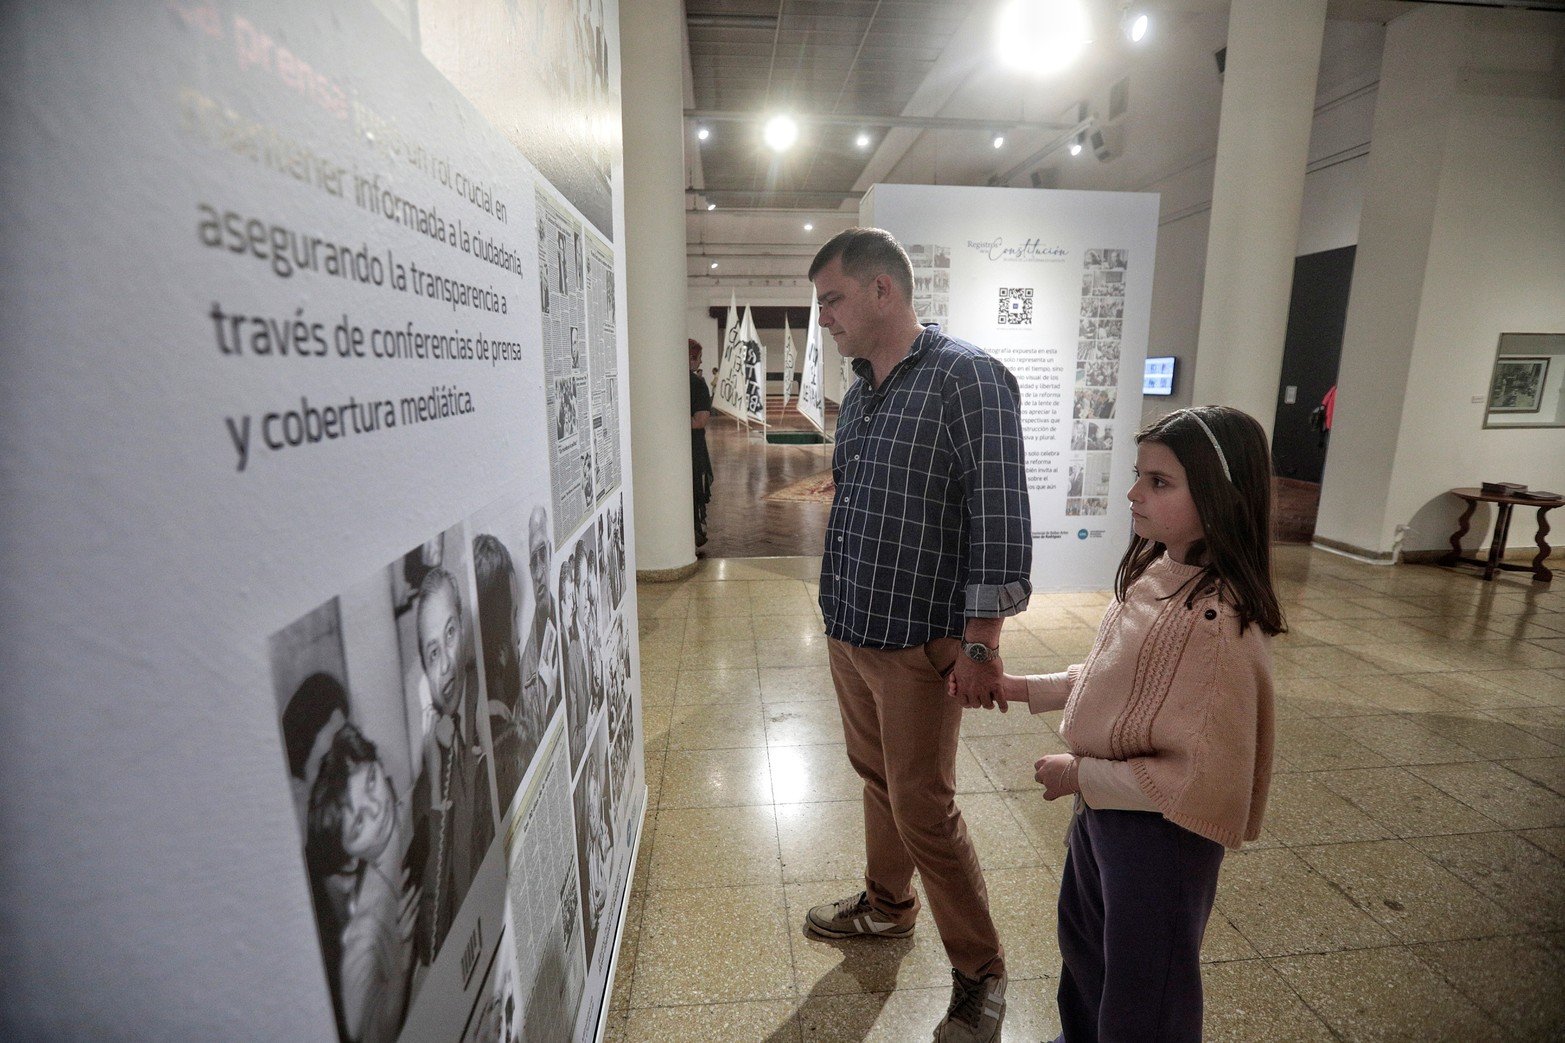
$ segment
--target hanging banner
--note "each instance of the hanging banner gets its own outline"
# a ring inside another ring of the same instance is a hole
[[[747,382],[744,360],[743,335],[735,300],[731,293],[731,298],[716,382],[713,391],[713,408],[742,422],[748,422],[748,405],[746,400]]]
[[[888,229],[903,243],[915,265],[915,311],[926,321],[947,316],[949,332],[980,347],[1006,365],[1021,386],[1024,445],[1033,529],[1035,589],[1100,589],[1109,584],[1131,528],[1124,492],[1131,485],[1150,310],[1158,213],[1156,194],[930,186],[876,185],[861,203],[860,223]]]
[[[782,407],[785,411],[790,400],[794,377],[796,361],[796,349],[788,319],[785,314],[785,334],[783,356],[783,384]]]
[[[811,308],[798,401],[798,411],[818,430],[824,435],[829,435],[825,428],[823,382],[822,347],[822,332],[819,322],[819,303],[812,293]]]
[[[752,309],[747,305],[741,325],[742,360],[744,384],[745,417],[747,421],[765,426],[766,422],[764,370],[764,349],[753,321]]]

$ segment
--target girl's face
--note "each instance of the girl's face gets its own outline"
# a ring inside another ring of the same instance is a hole
[[[1186,563],[1190,546],[1204,538],[1204,531],[1194,502],[1190,494],[1185,470],[1172,450],[1160,443],[1144,442],[1138,446],[1136,470],[1137,478],[1127,495],[1131,505],[1134,531],[1141,538],[1164,544],[1173,560]]]

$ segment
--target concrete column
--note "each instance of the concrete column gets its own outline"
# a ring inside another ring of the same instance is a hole
[[[1250,412],[1269,433],[1275,416],[1327,0],[1232,0],[1200,326],[1192,398],[1193,404],[1227,404]]]
[[[1338,374],[1338,397],[1314,540],[1322,546],[1389,561],[1397,520],[1389,512],[1416,342],[1423,311],[1428,260],[1435,231],[1449,125],[1458,94],[1467,19],[1460,10],[1430,6],[1412,11],[1387,25],[1351,291]],[[1474,343],[1472,351],[1486,351],[1491,361],[1494,345]],[[1474,421],[1472,439],[1481,432]]]
[[[636,568],[640,579],[676,578],[695,569],[687,365],[683,104],[680,56],[682,46],[683,6],[680,0],[638,0],[620,3],[625,197],[625,247]]]

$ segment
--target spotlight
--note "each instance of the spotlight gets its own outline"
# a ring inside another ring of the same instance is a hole
[[[1029,72],[1037,76],[1046,76],[1062,71],[1075,61],[1090,41],[1090,18],[1081,0],[1011,0],[1002,10],[996,22],[997,49],[1002,62],[1012,68]]]
[[[709,202],[706,207],[707,211],[715,211],[717,204]]]
[[[1133,43],[1139,43],[1145,38],[1150,28],[1150,17],[1146,11],[1127,2],[1121,6],[1120,25],[1121,30],[1127,39]]]
[[[705,141],[709,139],[710,135],[710,130],[706,127],[703,126],[698,128],[696,136],[701,141]]]
[[[855,140],[856,147],[860,149],[867,149],[871,142],[870,135],[864,132],[860,132],[857,136]]]
[[[1140,42],[1146,35],[1149,28],[1149,17],[1145,14],[1139,14],[1133,20],[1129,32],[1130,39],[1134,42]]]
[[[709,269],[714,270],[719,267],[718,262],[712,261],[709,265]]]
[[[807,232],[813,231],[814,227],[813,223],[807,221],[803,226],[804,230]]]
[[[785,115],[779,115],[771,118],[766,124],[764,130],[764,142],[776,152],[784,152],[795,144],[798,138],[799,129],[797,123],[791,118]]]
[[[993,138],[992,142],[993,148],[997,150],[1003,148],[1005,141],[1003,134],[996,134]]]
[[[1070,156],[1079,156],[1083,149],[1083,145],[1079,136],[1071,141],[1068,149]]]

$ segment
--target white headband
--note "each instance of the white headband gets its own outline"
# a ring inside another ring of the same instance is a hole
[[[1210,441],[1219,459],[1226,477],[1231,484],[1235,484],[1224,452],[1214,433],[1195,410],[1186,410],[1194,421],[1199,425]]]

